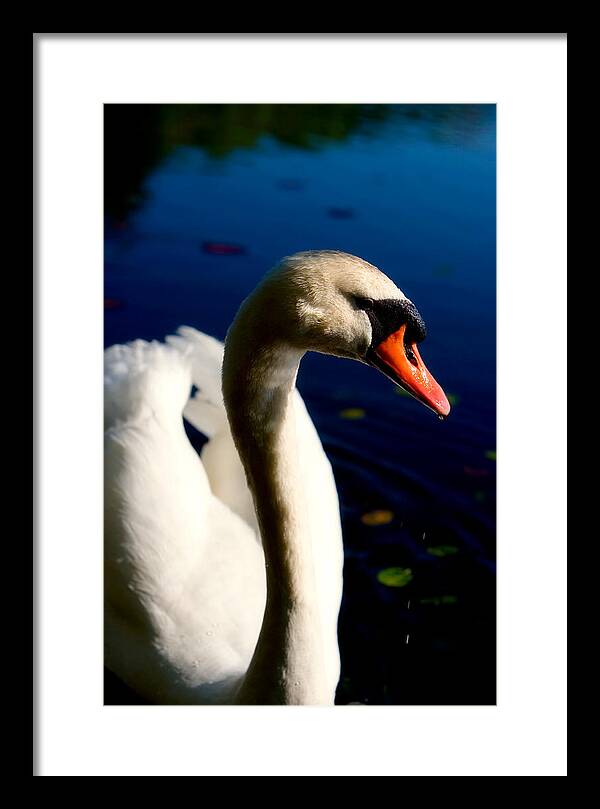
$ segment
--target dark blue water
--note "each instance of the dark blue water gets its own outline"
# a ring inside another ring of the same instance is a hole
[[[298,384],[333,466],[340,495],[346,551],[344,596],[339,631],[343,667],[337,702],[421,704],[489,704],[495,701],[495,107],[454,105],[382,107],[107,107],[106,112],[105,345],[140,337],[161,339],[185,322],[222,339],[241,301],[279,257],[307,249],[340,249],[360,256],[384,270],[416,304],[429,329],[420,353],[454,405],[445,423],[367,366],[314,354],[302,361]]]

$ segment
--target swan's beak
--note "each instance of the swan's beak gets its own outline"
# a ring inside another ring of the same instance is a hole
[[[397,384],[436,413],[440,418],[444,418],[450,413],[450,405],[444,392],[423,363],[416,344],[405,341],[406,323],[397,331],[393,333],[373,349],[369,350],[367,357],[369,362],[376,367]]]

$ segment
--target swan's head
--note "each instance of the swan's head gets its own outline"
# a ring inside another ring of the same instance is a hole
[[[387,276],[371,264],[353,255],[335,251],[310,251],[295,254],[282,260],[267,276],[247,301],[243,309],[252,310],[260,318],[260,324],[255,321],[254,327],[269,332],[270,336],[302,352],[309,350],[362,361],[375,367],[441,417],[448,415],[450,408],[447,398],[422,361],[417,346],[425,337],[425,324],[415,306]]]

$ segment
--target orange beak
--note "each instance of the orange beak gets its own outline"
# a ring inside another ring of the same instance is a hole
[[[369,359],[374,365],[393,381],[404,389],[432,410],[441,418],[445,418],[450,412],[450,405],[443,390],[430,373],[421,358],[416,343],[405,343],[406,323],[380,343],[375,349],[371,349]]]

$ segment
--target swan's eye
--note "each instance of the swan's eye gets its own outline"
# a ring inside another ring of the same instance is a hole
[[[411,345],[406,339],[406,336],[404,342],[404,347],[406,356],[409,361],[413,366],[418,366],[417,360]]]
[[[369,311],[373,309],[374,305],[373,299],[354,296],[354,302],[357,308],[365,311]]]

